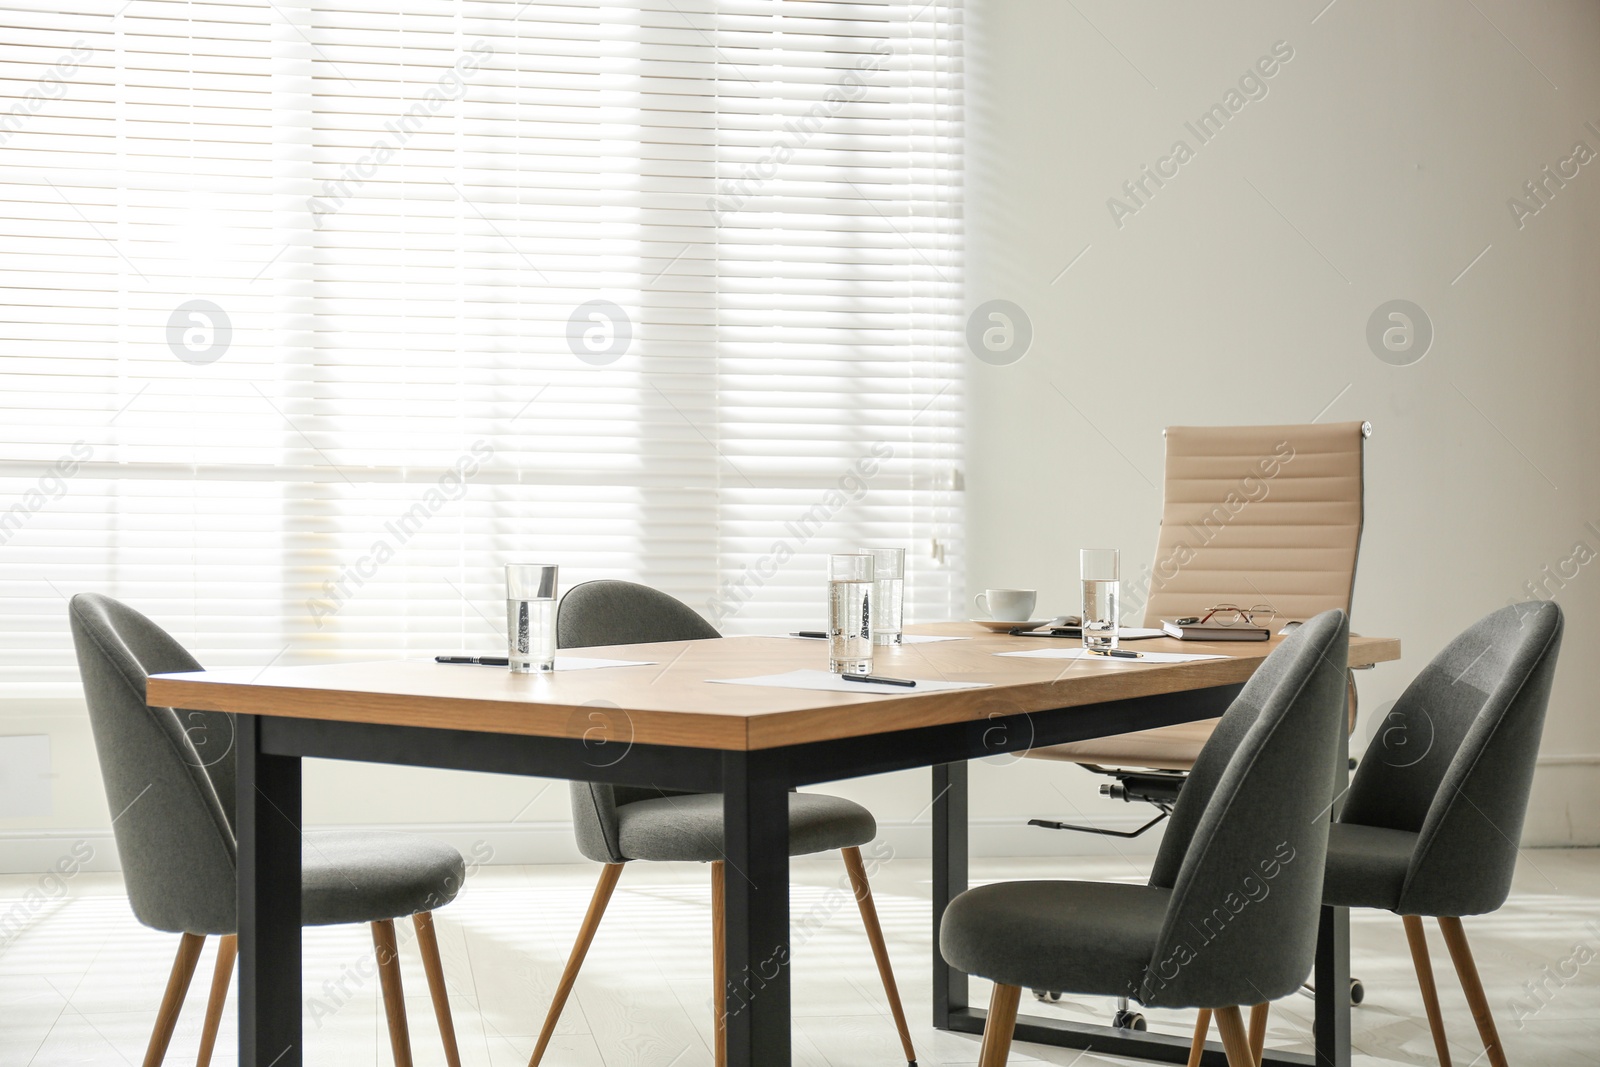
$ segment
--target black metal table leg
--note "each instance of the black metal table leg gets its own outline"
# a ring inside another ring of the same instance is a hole
[[[1323,906],[1320,914],[1314,979],[1315,993],[1315,1061],[1318,1067],[1351,1067],[1351,1039],[1349,925],[1348,908]]]
[[[1313,983],[1315,992],[1315,1021],[1314,1060],[1318,1067],[1349,1067],[1351,1059],[1350,949],[1348,908],[1323,906],[1320,910]],[[1349,735],[1341,730],[1338,751],[1338,766],[1334,782],[1334,799],[1330,808],[1330,818],[1336,822],[1340,816],[1350,783]]]
[[[729,1067],[789,1067],[791,1060],[791,1031],[788,821],[788,787],[756,753],[730,752],[723,756],[723,782],[726,862],[725,885],[727,1008],[727,1051]]]
[[[952,1011],[967,1009],[969,1002],[968,976],[945,962],[939,950],[939,930],[945,908],[955,897],[968,888],[968,780],[969,768],[967,762],[935,764],[932,768],[932,809],[933,831],[932,857],[933,985],[933,1019],[935,1027],[948,1030]]]
[[[301,1067],[303,1060],[301,1001],[301,759],[262,753],[258,717],[239,714],[237,731],[236,810],[238,877],[238,930],[240,1067]]]

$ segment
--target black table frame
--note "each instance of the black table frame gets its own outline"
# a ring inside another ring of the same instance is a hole
[[[968,759],[1213,717],[1225,710],[1241,686],[1227,685],[1120,701],[752,751],[632,744],[621,759],[582,740],[269,716],[238,715],[239,1031],[241,1067],[299,1067],[304,1058],[301,1009],[301,758],[327,758],[724,793],[726,837],[726,972],[728,976],[728,1063],[734,1067],[786,1067],[791,1061],[787,794],[790,788],[921,766],[933,767],[934,1026],[979,1034],[986,1012],[968,1006],[967,976],[946,965],[937,953],[937,930],[945,905],[968,886]],[[1268,1051],[1263,1067],[1349,1067],[1348,914],[1325,907],[1318,940],[1316,1057]],[[1190,1039],[1024,1016],[1018,1019],[1016,1039],[1165,1062],[1185,1063]],[[1226,1067],[1221,1047],[1212,1043],[1203,1062],[1210,1067]]]

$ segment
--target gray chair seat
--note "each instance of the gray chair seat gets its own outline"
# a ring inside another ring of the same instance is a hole
[[[725,859],[722,794],[705,793],[661,797],[633,802],[617,806],[618,838],[621,854],[629,860],[711,862]],[[844,798],[812,793],[792,793],[789,797],[789,855],[804,855],[864,845],[876,836],[875,818],[868,810]]]
[[[1141,885],[1071,881],[1019,881],[982,886],[959,895],[946,909],[939,932],[942,956],[957,969],[1007,985],[1078,994],[1122,996],[1136,988],[1158,945],[1172,895],[1172,889]]]
[[[305,925],[367,923],[431,911],[452,901],[463,884],[465,869],[463,858],[454,847],[410,834],[364,830],[312,832],[304,834],[302,850],[302,920]]]
[[[1322,900],[1326,905],[1397,910],[1419,836],[1412,832],[1355,824],[1334,823],[1330,829],[1327,866]]]

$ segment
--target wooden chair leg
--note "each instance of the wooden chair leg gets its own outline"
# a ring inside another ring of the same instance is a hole
[[[1425,930],[1422,920],[1419,916],[1405,915],[1402,919],[1421,992],[1440,1067],[1452,1067]]]
[[[714,1021],[713,1037],[714,1067],[726,1067],[727,1057],[726,1012],[726,923],[725,900],[725,862],[715,860],[711,865],[712,934],[713,954],[713,999]]]
[[[529,1067],[537,1067],[541,1060],[553,1035],[563,1009],[623,868],[624,864],[606,864],[602,870],[588,910],[557,988],[538,1041],[529,1062]]]
[[[1186,1067],[1199,1067],[1204,1053],[1204,1047],[1210,1031],[1213,1012],[1209,1009],[1201,1009],[1198,1014],[1189,1057]]]
[[[433,919],[431,912],[420,912],[412,915],[433,1005],[443,1044],[448,1067],[462,1067]]]
[[[1439,917],[1438,921],[1492,1067],[1507,1067],[1507,1063],[1473,957],[1460,919],[1456,917]]]
[[[412,1067],[412,1063],[396,935],[393,919],[376,921],[371,924],[382,992],[395,1067]]]
[[[1257,1067],[1257,1062],[1251,1052],[1250,1043],[1240,1009],[1236,1006],[1215,1009],[1214,1014],[1230,1067]]]
[[[207,1007],[197,1063],[197,1067],[209,1067],[212,1057],[221,1017],[232,978],[237,950],[237,935],[224,935],[220,940]]]
[[[914,1064],[917,1059],[876,909],[859,847],[849,847],[841,850],[846,868],[886,994],[908,1064]]]
[[[1270,1008],[1267,1001],[1253,1005],[1250,1016],[1248,1037],[1254,1063],[1258,1065],[1262,1062],[1266,1030]]]
[[[184,933],[181,937],[154,1027],[143,1063],[144,1067],[159,1067],[163,1060],[174,1031],[188,988],[205,942],[205,935]]]
[[[978,1067],[1005,1067],[1012,1042],[1021,996],[1021,988],[995,983],[985,1026]]]

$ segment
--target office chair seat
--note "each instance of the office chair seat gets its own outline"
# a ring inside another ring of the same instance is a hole
[[[1092,739],[1034,749],[1024,754],[1030,757],[1110,768],[1144,768],[1178,771],[1189,771],[1219,720],[1214,718],[1174,726]]]
[[[1370,826],[1334,823],[1330,831],[1329,853],[1324,885],[1324,903],[1331,906],[1375,908],[1395,911],[1399,906],[1405,881],[1419,837],[1416,833]]]
[[[945,911],[940,930],[940,950],[946,960],[958,969],[1004,984],[1086,995],[1123,995],[1136,988],[1157,947],[1172,897],[1172,889],[1142,885],[1072,881],[1016,881],[983,886],[959,895]]]
[[[712,793],[668,796],[637,801],[617,806],[618,838],[622,854],[630,860],[712,862],[725,859],[722,794]],[[876,836],[875,818],[868,810],[844,798],[810,793],[790,793],[789,853],[792,857],[864,845]]]
[[[364,830],[309,832],[303,836],[302,920],[305,925],[363,923],[431,911],[452,901],[463,884],[466,869],[461,854],[453,847],[410,834]]]

